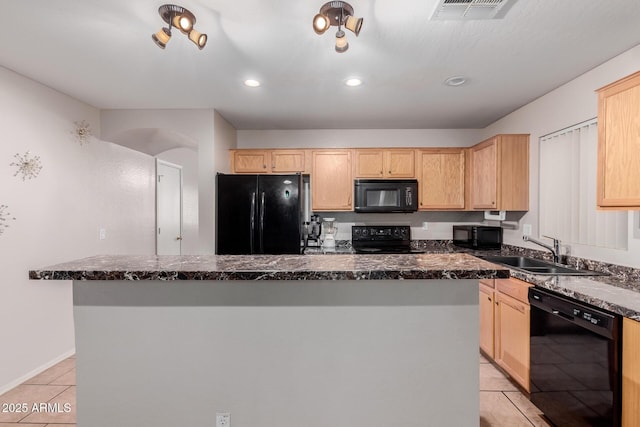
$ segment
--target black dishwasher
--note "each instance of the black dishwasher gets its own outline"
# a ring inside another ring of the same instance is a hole
[[[558,427],[589,426],[607,427],[620,426],[620,410],[621,322],[621,317],[609,312],[539,288],[529,288],[529,300],[531,307],[531,348],[531,390],[530,399],[544,414],[546,418]]]

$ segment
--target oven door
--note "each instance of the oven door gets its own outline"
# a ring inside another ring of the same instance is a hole
[[[531,306],[531,355],[530,362],[531,400],[555,426],[620,426],[620,342],[618,338],[620,318],[612,314],[533,287],[528,295]]]

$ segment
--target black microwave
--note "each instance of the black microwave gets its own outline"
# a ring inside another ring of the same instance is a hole
[[[453,243],[458,246],[475,249],[497,249],[501,248],[503,237],[503,230],[501,227],[493,226],[467,225],[453,225]]]
[[[367,179],[356,179],[354,182],[355,212],[364,213],[414,212],[417,211],[418,185],[417,180]]]

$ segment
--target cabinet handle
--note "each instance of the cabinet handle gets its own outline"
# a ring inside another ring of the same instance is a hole
[[[490,301],[492,301],[490,297],[487,297],[488,301],[492,302]]]

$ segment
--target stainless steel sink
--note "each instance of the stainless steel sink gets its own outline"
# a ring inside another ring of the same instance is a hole
[[[507,266],[513,269],[532,274],[543,275],[556,275],[579,276],[597,276],[606,275],[608,274],[589,270],[581,270],[566,266],[556,264],[542,260],[519,256],[480,256],[480,258],[490,262]]]

